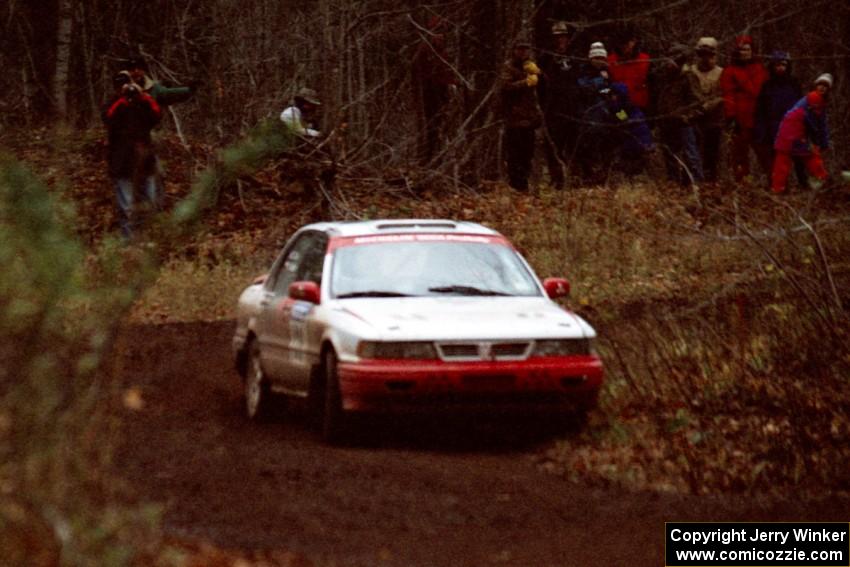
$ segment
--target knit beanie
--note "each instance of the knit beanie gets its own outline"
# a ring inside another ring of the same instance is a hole
[[[820,83],[825,83],[828,87],[832,88],[833,84],[833,76],[829,73],[824,73],[817,77],[817,78],[814,82],[815,86]]]
[[[699,52],[704,52],[715,53],[717,49],[718,43],[715,37],[706,36],[699,39],[696,46],[696,50]]]
[[[735,38],[735,44],[736,48],[740,48],[746,45],[753,47],[753,40],[752,36],[746,35],[742,35]]]
[[[596,58],[598,57],[607,58],[608,55],[604,45],[602,42],[595,42],[591,44],[588,56],[588,58]]]

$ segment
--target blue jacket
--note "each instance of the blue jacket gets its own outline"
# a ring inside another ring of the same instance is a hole
[[[647,123],[644,113],[630,101],[627,85],[615,81],[611,86],[611,90],[614,94],[613,99],[609,99],[609,107],[622,128],[622,147],[624,154],[635,155],[652,150],[654,146],[651,131]]]
[[[598,95],[602,98],[584,113],[583,120],[586,134],[598,136],[611,136],[612,141],[616,139],[624,156],[637,157],[654,148],[652,135],[643,112],[629,101],[628,94],[628,89],[624,84],[615,82],[610,84],[608,93]]]

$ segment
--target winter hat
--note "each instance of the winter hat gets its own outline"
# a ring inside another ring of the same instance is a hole
[[[318,106],[322,104],[321,103],[315,90],[306,87],[302,87],[295,96],[296,103],[299,100]]]
[[[607,58],[608,54],[603,43],[601,42],[595,42],[591,44],[588,56],[589,59],[598,58]]]
[[[774,50],[770,56],[770,63],[774,65],[782,62],[786,64],[786,65],[790,63],[791,58],[789,53],[785,51],[779,50]]]
[[[522,47],[527,48],[532,48],[532,43],[529,37],[524,34],[520,34],[515,40],[513,44],[513,48],[518,48]]]
[[[831,89],[833,85],[833,76],[829,73],[824,73],[817,77],[817,78],[814,82],[815,85],[822,83],[825,83]]]
[[[113,84],[116,88],[133,82],[130,73],[127,71],[119,71],[113,78]]]
[[[552,35],[570,35],[570,29],[568,24],[564,21],[557,21],[552,25],[551,32]]]
[[[753,41],[752,36],[746,35],[742,35],[735,38],[735,47],[738,49],[746,45],[753,47]]]
[[[696,44],[696,48],[697,52],[703,52],[716,53],[718,43],[715,37],[701,37]]]
[[[685,63],[690,55],[690,48],[686,45],[677,43],[672,45],[668,52],[668,57],[674,61],[678,65]]]
[[[824,103],[823,96],[816,91],[812,91],[806,96],[807,102],[810,106],[817,110],[821,109]]]

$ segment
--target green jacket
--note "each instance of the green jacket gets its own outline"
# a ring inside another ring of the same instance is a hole
[[[168,106],[174,104],[181,103],[192,97],[194,93],[192,87],[167,87],[158,82],[154,81],[145,75],[145,80],[142,89],[150,95],[161,106]]]

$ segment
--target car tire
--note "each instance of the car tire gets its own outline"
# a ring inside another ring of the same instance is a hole
[[[272,413],[273,397],[268,380],[262,366],[258,341],[254,340],[249,347],[249,357],[247,370],[244,380],[244,404],[246,415],[250,420],[260,422],[267,420]]]
[[[325,353],[323,359],[323,369],[325,374],[324,387],[324,400],[321,424],[322,439],[328,444],[340,444],[345,441],[347,433],[345,412],[342,407],[342,402],[339,379],[337,372],[337,357],[333,349],[328,349]]]

